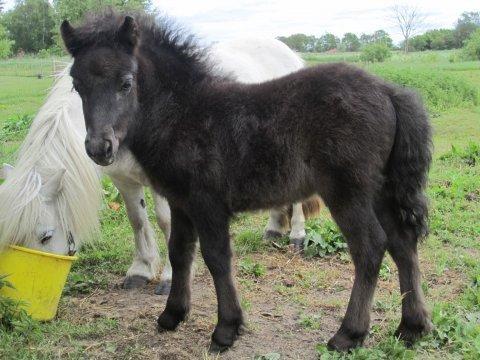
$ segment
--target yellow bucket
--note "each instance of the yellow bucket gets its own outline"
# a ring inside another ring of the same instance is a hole
[[[34,319],[41,320],[50,320],[55,317],[60,297],[73,261],[77,259],[75,256],[65,256],[47,253],[31,249],[10,245],[4,252],[0,253],[0,275],[8,275],[7,279],[14,287],[14,289],[7,287],[0,288],[0,295],[24,302],[26,303],[26,310]]]

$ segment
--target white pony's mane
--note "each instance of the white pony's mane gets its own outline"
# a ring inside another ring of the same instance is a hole
[[[69,231],[75,234],[77,242],[89,239],[98,229],[98,210],[101,199],[101,189],[98,175],[94,163],[86,156],[82,137],[70,122],[69,109],[73,104],[73,100],[76,95],[72,90],[72,83],[68,66],[58,77],[46,101],[36,116],[17,156],[17,164],[0,188],[0,247],[9,244],[21,244],[27,246],[38,240],[35,231],[42,209],[42,200],[41,187],[53,174],[62,169],[66,170],[60,191],[55,200],[59,218],[67,240]]]

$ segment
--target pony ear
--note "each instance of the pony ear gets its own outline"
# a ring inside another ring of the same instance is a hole
[[[71,25],[68,20],[64,20],[61,25],[60,28],[62,38],[67,49],[69,53],[73,56],[75,56],[75,54],[79,49],[81,47],[81,43],[76,34],[75,30]]]
[[[63,184],[63,179],[66,171],[65,169],[61,169],[56,172],[46,183],[42,185],[40,192],[44,197],[48,199],[52,199],[55,198],[62,188]]]
[[[0,179],[5,181],[10,174],[13,171],[14,167],[10,165],[5,163],[1,169],[0,167]]]
[[[126,16],[123,23],[118,31],[118,36],[120,43],[126,46],[131,50],[135,47],[137,43],[138,33],[138,28],[137,24],[134,19],[130,16]]]

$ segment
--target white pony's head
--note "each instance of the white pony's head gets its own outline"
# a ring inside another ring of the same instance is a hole
[[[81,242],[91,237],[98,230],[98,211],[101,200],[101,190],[98,176],[95,166],[85,153],[83,141],[84,135],[76,127],[72,120],[74,116],[81,117],[78,122],[83,122],[83,115],[77,93],[72,92],[72,81],[67,70],[60,75],[47,100],[35,118],[19,153],[15,168],[5,164],[0,171],[0,177],[5,180],[0,186],[0,249],[7,244],[19,245],[47,252],[66,255],[74,254]]]
[[[12,203],[7,203],[5,207],[9,216],[2,223],[2,232],[5,243],[16,244],[51,253],[73,255],[76,251],[75,237],[63,222],[58,202],[62,187],[65,170],[61,169],[55,172],[46,182],[42,183],[41,175],[34,170],[28,173],[26,183],[30,185],[11,197]],[[0,172],[0,179],[7,181],[6,190],[9,184],[11,188],[15,188],[14,169],[11,165],[5,164]],[[9,234],[7,239],[5,235]]]

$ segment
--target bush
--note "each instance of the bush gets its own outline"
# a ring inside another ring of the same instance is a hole
[[[441,70],[416,67],[394,67],[390,65],[377,64],[369,67],[376,74],[394,83],[416,89],[420,92],[427,106],[430,111],[443,111],[448,109],[475,105],[479,105],[479,93],[476,87],[462,77],[458,77]]]
[[[360,59],[365,62],[384,62],[387,58],[391,57],[391,53],[390,49],[386,44],[382,43],[373,43],[365,46],[362,51]]]
[[[0,25],[0,59],[4,59],[10,56],[12,52],[12,48],[15,42],[12,40],[8,39],[7,33],[5,29],[5,28]]]
[[[464,57],[469,60],[480,60],[480,28],[479,28],[469,37],[465,43],[463,50]]]

